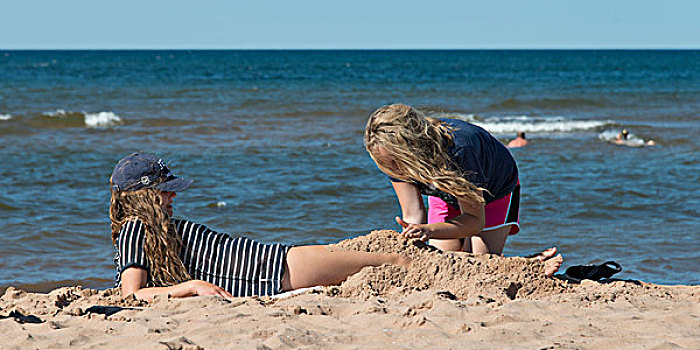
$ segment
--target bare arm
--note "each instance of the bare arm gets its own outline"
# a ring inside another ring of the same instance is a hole
[[[192,280],[166,287],[146,287],[147,275],[147,271],[143,269],[135,267],[129,267],[121,273],[121,290],[123,296],[134,294],[137,298],[152,302],[155,295],[170,295],[174,297],[185,297],[199,295],[218,295],[227,298],[232,298],[231,294],[219,287],[210,283],[199,280]]]
[[[427,222],[427,218],[422,196],[418,187],[411,183],[403,182],[392,182],[392,185],[396,193],[401,207],[403,220],[406,222],[414,224],[424,224]]]
[[[453,239],[464,238],[476,235],[482,232],[484,225],[484,204],[474,204],[459,200],[459,203],[462,214],[443,223],[425,224],[411,224],[396,217],[398,223],[403,227],[402,235],[408,238],[420,238],[421,240],[436,239]]]

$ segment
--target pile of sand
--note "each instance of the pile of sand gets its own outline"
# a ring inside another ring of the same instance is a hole
[[[216,297],[200,297],[179,299],[159,298],[149,304],[130,297],[123,298],[116,289],[99,290],[70,287],[59,288],[47,294],[31,293],[10,287],[0,299],[0,349],[58,348],[107,349],[256,349],[387,348],[438,348],[442,349],[485,348],[501,349],[508,348],[613,348],[700,349],[700,286],[663,286],[637,281],[592,282],[574,283],[561,279],[544,277],[544,263],[531,259],[441,252],[417,241],[405,241],[393,231],[375,231],[369,235],[340,242],[333,249],[401,253],[412,260],[411,267],[383,266],[363,269],[339,286],[324,288],[284,299],[257,297],[228,300]]]
[[[352,276],[340,286],[329,288],[329,293],[345,297],[360,297],[383,296],[389,298],[401,298],[414,293],[433,289],[449,299],[494,302],[499,304],[516,299],[557,301],[600,302],[613,301],[620,297],[632,300],[639,296],[652,296],[656,298],[672,298],[676,292],[670,293],[669,288],[638,281],[614,281],[604,284],[591,281],[575,282],[557,275],[553,279],[544,275],[545,264],[537,259],[457,252],[442,252],[417,240],[406,240],[400,237],[397,232],[389,230],[380,230],[364,236],[339,242],[334,248],[342,250],[353,250],[373,252],[397,252],[413,260],[409,268],[386,266],[364,269],[359,273]]]
[[[537,299],[554,294],[559,294],[570,290],[570,286],[563,281],[545,277],[544,270],[544,263],[536,259],[520,258],[505,258],[497,255],[442,252],[417,240],[408,241],[402,238],[394,231],[384,230],[373,232],[366,236],[340,242],[334,247],[344,250],[354,250],[376,252],[397,252],[412,260],[410,268],[391,266],[368,268],[349,278],[339,289],[341,296],[347,297],[388,296],[402,296],[431,289],[435,289],[457,300],[466,300],[471,299],[492,300],[501,302],[518,298]]]

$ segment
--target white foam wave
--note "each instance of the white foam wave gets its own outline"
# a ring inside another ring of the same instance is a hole
[[[120,116],[110,111],[96,112],[98,113],[78,112],[68,111],[61,109],[54,110],[56,111],[42,113],[49,118],[66,119],[81,118],[84,120],[85,126],[90,128],[103,127],[107,127],[122,124],[122,120]]]
[[[101,127],[112,126],[117,125],[122,123],[122,119],[116,114],[112,112],[99,112],[97,113],[85,113],[85,123],[87,127]]]
[[[4,114],[0,113],[0,120],[4,120],[3,121],[12,119],[12,115],[8,114]]]
[[[432,117],[441,118],[454,119],[458,119],[473,123],[483,120],[483,118],[475,114],[452,113],[434,113],[429,115]]]
[[[497,133],[501,134],[506,133],[517,133],[519,130],[527,133],[564,133],[580,131],[593,130],[609,123],[602,121],[565,120],[567,121],[557,121],[537,122],[533,123],[527,122],[501,122],[491,123],[487,122],[479,123],[474,123],[485,129],[492,133]]]
[[[62,109],[58,109],[58,110],[50,112],[46,112],[43,114],[49,117],[64,117],[68,114],[67,113],[66,111]]]
[[[606,130],[598,134],[598,138],[605,141],[610,141],[615,140],[618,133],[618,131],[614,130]],[[628,137],[628,138],[632,136],[632,134],[631,133]]]
[[[487,118],[472,114],[449,113],[437,115],[441,117],[459,119],[467,121],[479,126],[494,134],[513,134],[522,131],[528,133],[550,134],[555,133],[563,133],[578,132],[590,130],[595,130],[615,122],[611,121],[591,120],[579,120],[562,117],[534,117],[523,115],[488,117]]]

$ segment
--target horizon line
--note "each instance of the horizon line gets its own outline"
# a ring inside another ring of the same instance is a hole
[[[286,48],[262,47],[258,48],[252,47],[247,48],[245,47],[232,48],[222,47],[204,47],[198,48],[176,47],[155,47],[151,48],[145,47],[141,47],[89,48],[61,48],[57,47],[37,48],[4,48],[0,47],[0,51],[154,51],[158,50],[169,51],[233,51],[237,50],[242,51],[399,51],[403,50],[408,51],[479,51],[487,50],[499,51],[510,51],[549,50],[553,51],[562,50],[580,51],[593,50],[627,50],[631,51],[658,50],[682,50],[687,51],[700,50],[700,47],[506,47],[460,48],[456,47],[452,48],[417,48],[407,47],[403,48],[399,47],[393,48],[343,48],[339,47],[325,48],[317,48],[313,47],[305,48]]]

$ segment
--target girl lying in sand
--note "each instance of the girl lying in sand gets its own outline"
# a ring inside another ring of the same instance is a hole
[[[118,161],[110,180],[112,191],[110,214],[113,243],[117,250],[115,261],[117,268],[116,284],[121,287],[122,295],[134,294],[139,299],[152,300],[154,295],[167,294],[176,297],[199,295],[219,295],[224,297],[279,294],[284,291],[313,286],[338,284],[364,267],[388,264],[408,266],[409,261],[394,253],[378,253],[347,251],[331,251],[325,246],[288,246],[280,244],[263,244],[246,237],[234,237],[211,230],[205,226],[182,219],[173,218],[173,199],[178,191],[188,188],[192,181],[172,175],[162,160],[154,155],[134,153]]]
[[[117,270],[116,283],[124,296],[134,294],[138,299],[152,300],[155,295],[168,294],[174,297],[201,295],[218,295],[224,297],[262,295],[272,295],[299,288],[338,284],[364,267],[388,264],[407,266],[411,263],[399,254],[351,251],[332,251],[326,246],[288,246],[280,244],[263,244],[246,237],[236,237],[214,231],[202,225],[183,219],[173,218],[173,199],[178,191],[188,188],[193,181],[173,176],[162,160],[155,155],[135,153],[121,159],[115,167],[110,180],[112,195],[110,207],[112,241],[116,249],[115,262]],[[546,274],[550,276],[559,269],[559,265],[547,262]]]

